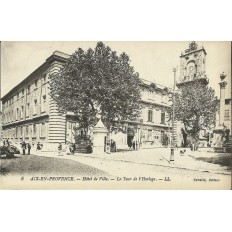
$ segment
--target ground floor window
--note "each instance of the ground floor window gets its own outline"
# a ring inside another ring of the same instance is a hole
[[[152,130],[148,130],[148,136],[147,140],[149,141],[153,141]]]
[[[26,137],[30,136],[29,135],[29,125],[27,125],[26,128]]]
[[[41,125],[41,137],[45,137],[46,135],[46,125],[47,124],[43,123]]]
[[[161,124],[165,124],[165,112],[161,112]]]
[[[148,122],[153,122],[153,110],[148,110]]]

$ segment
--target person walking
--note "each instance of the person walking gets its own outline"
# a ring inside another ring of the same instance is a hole
[[[9,139],[6,140],[6,144],[9,148],[10,144]]]
[[[74,155],[76,148],[76,144],[74,142],[72,145],[72,154]]]
[[[70,144],[68,143],[65,144],[65,149],[66,155],[70,155],[71,154],[70,149]]]
[[[40,151],[41,150],[41,146],[39,141],[37,144],[36,151]]]
[[[72,143],[71,144],[70,142],[69,147],[70,154],[74,154],[74,147]]]
[[[28,150],[28,155],[30,155],[31,146],[29,142],[27,146]]]
[[[22,149],[23,151],[23,155],[25,155],[26,145],[25,141],[24,140],[21,144]]]
[[[59,143],[58,148],[58,155],[61,156],[63,155],[61,153],[62,149],[62,145],[63,144]]]
[[[133,144],[133,150],[137,149],[136,148],[136,143],[134,139]]]

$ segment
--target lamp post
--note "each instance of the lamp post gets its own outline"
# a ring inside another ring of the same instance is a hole
[[[173,95],[172,102],[173,100],[172,108],[172,112],[173,110],[172,115],[172,140],[171,147],[170,162],[174,162],[174,151],[175,147],[174,140],[174,128],[175,112],[175,94],[176,78],[176,73],[177,69],[175,68],[173,68],[174,76],[174,80]]]

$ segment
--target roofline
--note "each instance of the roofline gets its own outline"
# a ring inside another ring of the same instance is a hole
[[[159,87],[163,87],[169,89],[169,87],[162,85],[158,83],[154,82],[141,78],[138,78],[142,81],[146,81],[150,83],[150,85],[145,83],[142,83],[142,85],[149,86],[152,84],[155,84],[157,89],[164,90],[158,87],[161,86]],[[157,86],[158,85],[160,86]]]
[[[14,87],[7,93],[2,97],[1,96],[1,101],[5,101],[7,97],[8,97],[20,88],[20,86],[21,86],[26,83],[35,76],[37,72],[41,71],[41,69],[45,69],[50,64],[54,62],[55,61],[59,61],[63,63],[65,63],[71,55],[59,51],[55,51],[52,55],[47,58],[45,62],[41,65],[28,76],[24,79],[18,84]],[[151,84],[155,84],[156,88],[162,90],[163,90],[161,87],[169,89],[169,87],[153,82],[142,78],[138,78],[142,81],[141,85],[144,86],[150,86]],[[144,81],[146,81],[150,83],[150,85],[143,82]]]
[[[184,57],[196,52],[200,51],[204,50],[203,51],[205,54],[206,56],[207,54],[204,47],[199,47],[201,48],[194,50],[192,50],[189,52],[184,53],[186,52],[184,51],[181,53],[180,58]],[[188,50],[187,48],[186,50]]]
[[[62,52],[56,51],[52,54],[52,55],[47,58],[46,61],[24,79],[12,89],[2,97],[1,96],[1,101],[4,101],[6,98],[19,89],[19,87],[26,83],[35,76],[37,72],[41,71],[41,69],[45,69],[48,65],[55,61],[66,62],[68,58],[71,56]],[[58,54],[63,54],[63,56],[59,56]]]

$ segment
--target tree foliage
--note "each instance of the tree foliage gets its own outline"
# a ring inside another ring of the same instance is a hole
[[[212,126],[215,120],[215,114],[217,107],[217,99],[215,96],[215,91],[210,87],[200,82],[196,81],[183,86],[182,86],[179,92],[175,96],[175,119],[184,123],[185,129],[188,134],[194,138],[198,137],[200,130],[210,128],[208,127]]]
[[[140,112],[139,102],[141,98],[139,84],[139,75],[130,64],[129,56],[124,53],[118,55],[102,42],[98,42],[94,50],[90,48],[86,51],[85,51],[80,48],[72,54],[63,67],[57,74],[51,77],[50,92],[52,99],[56,102],[60,112],[73,111],[78,118],[81,126],[86,127],[96,124],[97,117],[101,116],[102,120],[108,128],[116,121],[121,122],[128,119],[132,120],[138,117]]]

